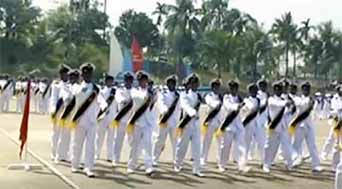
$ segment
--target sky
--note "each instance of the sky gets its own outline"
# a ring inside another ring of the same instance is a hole
[[[298,23],[310,17],[312,24],[318,24],[324,21],[332,20],[336,28],[341,29],[342,31],[342,0],[230,0],[230,8],[237,8],[250,14],[257,19],[259,23],[263,23],[267,29],[269,28],[275,19],[281,16],[284,12],[291,11],[296,22]],[[174,4],[175,0],[107,0],[108,4],[107,13],[109,14],[111,23],[115,26],[118,22],[120,15],[125,11],[129,9],[134,9],[137,11],[146,12],[149,16],[153,12],[156,6],[156,2]],[[69,2],[69,0],[33,0],[33,3],[40,6],[44,10],[52,9],[62,2]],[[201,2],[203,0],[197,0],[197,2]],[[105,0],[100,0],[98,1],[102,2]]]

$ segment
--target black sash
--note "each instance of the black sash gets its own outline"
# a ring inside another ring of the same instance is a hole
[[[258,110],[256,110],[251,112],[245,117],[245,118],[242,123],[244,123],[242,124],[246,127],[258,114]]]
[[[310,114],[313,109],[314,105],[314,103],[312,103],[307,109],[300,114],[298,115],[291,121],[290,126],[295,128],[297,125],[299,123],[307,118]]]
[[[116,116],[114,119],[115,121],[119,121],[130,111],[133,106],[133,102],[134,101],[130,100],[125,107],[121,109],[121,110]]]
[[[39,86],[34,92],[35,96],[39,91]]]
[[[83,103],[76,112],[72,119],[72,122],[76,122],[83,114],[88,108],[91,104],[96,98],[99,91],[99,89],[94,83],[93,85],[93,90],[92,92],[87,99]]]
[[[208,126],[207,124],[220,112],[222,105],[223,104],[220,104],[210,112],[209,113],[205,118],[204,120],[204,124],[202,125],[207,126]]]
[[[107,104],[107,107],[99,112],[98,116],[96,117],[99,118],[105,113],[107,113],[108,110],[115,98],[115,92],[116,92],[114,88],[112,88],[110,92],[110,94],[106,100]]]
[[[59,98],[56,103],[55,111],[51,114],[51,117],[54,121],[56,118],[57,114],[61,108],[63,104],[64,103],[62,98]]]
[[[283,107],[278,113],[272,121],[271,119],[268,125],[268,128],[272,130],[273,130],[277,127],[281,120],[284,114],[285,110],[286,107]]]
[[[335,115],[334,120],[335,121],[334,130],[335,132],[339,132],[341,130],[342,126],[342,119],[338,119],[337,115],[336,117]]]
[[[73,97],[69,104],[65,107],[64,111],[61,116],[61,120],[64,120],[69,116],[76,104],[76,98],[74,95]]]
[[[191,121],[192,117],[190,117],[187,113],[184,117],[183,115],[182,118],[179,123],[177,127],[180,129],[184,129],[189,122]],[[197,93],[198,97],[198,101],[195,107],[195,109],[197,112],[201,104],[202,100],[201,96],[199,96],[201,95]]]
[[[3,91],[5,91],[7,88],[11,83],[11,82],[12,81],[8,80],[2,90]]]
[[[43,93],[42,92],[42,97],[45,98],[45,97],[48,92],[50,88],[50,85],[47,85],[47,86]]]
[[[161,124],[162,124],[166,123],[171,116],[175,110],[179,100],[179,95],[176,91],[175,95],[176,93],[176,96],[173,102],[165,114],[161,116],[160,123]]]
[[[239,112],[240,111],[236,110],[234,111],[233,111],[227,115],[225,119],[221,125],[219,129],[221,130],[219,131],[223,131],[221,132],[225,131],[226,128],[231,124],[234,119],[238,116]]]
[[[130,125],[134,125],[135,123],[143,114],[148,108],[151,102],[152,98],[150,95],[141,107],[140,107],[134,112],[132,117],[129,122]]]
[[[267,107],[267,102],[265,105],[260,107],[259,110],[259,114],[261,114],[265,111]]]

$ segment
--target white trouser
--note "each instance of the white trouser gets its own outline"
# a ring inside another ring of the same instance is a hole
[[[41,113],[45,114],[49,112],[48,111],[49,99],[47,98],[43,98],[42,101],[42,106]]]
[[[193,172],[195,173],[199,171],[200,171],[200,156],[201,144],[200,140],[201,140],[199,124],[198,125],[198,120],[192,119],[186,126],[183,130],[182,135],[177,138],[176,147],[176,153],[175,166],[180,167],[182,167],[184,159],[185,156],[189,145],[190,140],[191,142],[191,150],[192,154],[191,155],[193,159]]]
[[[289,127],[290,122],[291,122],[293,117],[292,114],[288,113],[286,114],[285,114],[283,119],[284,119],[283,121],[285,125],[286,129]],[[279,151],[278,153],[280,158],[285,159],[285,157],[283,156],[285,156],[283,151],[286,149],[283,149],[287,147],[285,145],[284,147],[281,143],[280,146]],[[284,132],[286,133],[284,133],[290,142],[292,144],[291,140],[292,142],[292,140],[290,135],[287,130],[285,131]]]
[[[239,159],[234,159],[238,164],[238,168],[241,169],[246,165],[246,161],[245,136],[244,130],[236,130],[238,131],[226,130],[228,131],[224,131],[224,133],[221,139],[220,150],[220,156],[218,162],[218,166],[223,168],[226,166],[230,156],[230,152],[233,141],[236,148],[237,158]]]
[[[328,156],[331,152],[333,148],[335,141],[334,127],[332,126],[331,126],[328,137],[326,139],[323,146],[321,153],[321,157],[325,158],[329,157]]]
[[[335,170],[339,168],[337,167],[341,160],[341,151],[340,147],[341,139],[340,137],[335,137],[336,139],[334,143],[333,150],[332,168],[332,170]],[[336,136],[334,132],[333,131],[333,135]],[[342,169],[340,170],[341,172],[342,170]]]
[[[114,128],[111,127],[111,117],[106,116],[106,117],[99,122],[97,130],[96,139],[96,158],[100,158],[101,151],[105,137],[106,137],[106,144],[107,156],[107,160],[113,161],[114,151]]]
[[[121,154],[123,143],[125,139],[127,124],[127,122],[121,121],[120,120],[118,127],[115,128],[114,147],[114,159],[115,163],[119,163],[120,162]]]
[[[245,151],[246,151],[244,155],[247,157],[245,157],[246,161],[248,159],[248,155],[251,149],[253,148],[252,143],[252,142],[254,138],[254,142],[258,144],[258,139],[256,135],[257,124],[257,120],[255,119],[251,121],[245,126],[244,139],[245,147]]]
[[[59,130],[60,134],[57,146],[57,160],[65,160],[70,161],[70,149],[71,133],[71,129],[66,127],[60,127]]]
[[[52,158],[56,158],[57,154],[57,150],[58,142],[60,137],[61,129],[59,126],[54,124],[53,126],[51,142],[51,146],[52,150],[51,155]]]
[[[202,143],[201,160],[201,164],[205,164],[207,162],[211,144],[216,131],[219,127],[221,125],[219,125],[220,123],[218,119],[216,119],[209,122],[208,127],[206,132],[202,137]],[[217,153],[216,158],[218,161],[220,154],[220,141],[221,141],[218,137],[214,137],[216,138],[217,146]]]
[[[20,110],[22,110],[20,105],[21,105],[20,101],[20,97],[18,94],[16,97],[16,112],[18,113],[22,111]]]
[[[167,123],[167,127],[164,128],[159,126],[158,133],[155,144],[154,143],[153,156],[153,161],[158,161],[161,154],[165,147],[165,143],[167,138],[167,135],[169,135],[172,148],[172,157],[173,161],[175,159],[175,155],[176,139],[175,132],[176,128],[171,126],[168,124]]]
[[[302,154],[302,148],[303,140],[305,139],[307,146],[309,152],[312,160],[312,165],[313,169],[320,165],[320,160],[319,158],[315,140],[315,133],[312,125],[311,125],[304,123],[302,123],[306,125],[302,126],[298,126],[296,129],[296,132],[294,136],[294,140],[293,145],[294,149],[300,157]]]
[[[10,103],[11,95],[6,94],[3,99],[3,111],[5,112],[9,112],[9,105]]]
[[[341,189],[342,187],[342,161],[341,159],[337,167],[335,177],[335,189]]]
[[[136,169],[140,153],[141,152],[140,148],[141,146],[144,151],[144,166],[147,173],[149,169],[152,169],[152,128],[147,126],[134,125],[134,130],[132,134],[128,135],[129,144],[130,148],[129,154],[128,165],[128,169]]]
[[[264,166],[270,168],[273,161],[279,148],[279,145],[282,145],[283,149],[283,156],[287,163],[287,166],[291,167],[293,163],[293,157],[295,153],[292,147],[288,137],[287,130],[283,129],[282,131],[272,131],[267,135],[265,145],[265,149]]]
[[[94,166],[95,146],[96,125],[96,124],[89,123],[86,125],[82,125],[78,124],[74,132],[74,135],[72,145],[72,167],[77,169],[79,167],[83,149],[83,145],[85,144],[84,166],[85,170],[86,169],[92,170]]]

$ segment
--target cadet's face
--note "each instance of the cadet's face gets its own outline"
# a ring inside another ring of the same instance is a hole
[[[282,87],[278,87],[274,88],[274,94],[278,96],[281,96],[282,92],[283,92]]]
[[[259,86],[261,91],[266,91],[267,89],[267,84],[262,84]]]
[[[146,79],[141,79],[139,82],[139,86],[143,88],[146,88],[148,85],[148,80]]]
[[[199,86],[199,82],[195,81],[196,82],[192,82],[191,85],[191,89],[195,91],[196,90],[197,90]]]
[[[82,77],[85,82],[91,82],[93,73],[91,72],[82,72]]]
[[[174,91],[176,86],[176,83],[174,82],[169,82],[168,81],[167,86],[170,91]]]
[[[125,85],[131,87],[133,82],[133,79],[131,78],[129,78],[125,80]]]
[[[69,79],[72,84],[78,82],[79,77],[78,79],[78,77],[74,75],[70,75],[69,78]]]
[[[68,81],[68,74],[66,73],[61,73],[60,75],[60,79],[65,82]]]
[[[236,95],[238,91],[238,87],[231,87],[230,90],[233,95]]]
[[[212,90],[217,93],[218,92],[220,91],[220,85],[217,84],[213,86]]]
[[[252,89],[250,92],[250,94],[252,97],[256,97],[257,95],[257,90],[256,89]]]
[[[112,87],[114,82],[115,81],[111,79],[107,79],[105,82],[105,85],[108,87]]]
[[[307,96],[310,95],[310,91],[311,91],[310,87],[305,87],[302,89],[303,95]]]
[[[296,94],[297,92],[297,88],[293,87],[290,89],[290,93],[292,94]]]

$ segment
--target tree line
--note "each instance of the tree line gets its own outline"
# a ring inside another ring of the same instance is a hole
[[[231,8],[229,0],[204,0],[199,8],[195,5],[193,0],[175,0],[175,4],[167,4],[157,3],[152,18],[145,13],[128,10],[121,15],[118,26],[110,25],[107,14],[101,10],[102,2],[95,0],[70,0],[69,4],[43,14],[40,8],[32,6],[31,0],[0,0],[0,59],[2,72],[21,73],[34,68],[39,67],[43,73],[51,73],[58,64],[62,62],[75,66],[87,61],[95,63],[98,68],[98,75],[107,69],[109,53],[109,32],[114,31],[122,46],[130,47],[132,36],[136,37],[144,49],[145,57],[155,64],[160,64],[160,60],[167,58],[167,64],[174,66],[175,73],[181,73],[182,64],[190,64],[192,68],[199,72],[204,71],[220,77],[240,78],[252,80],[264,76],[270,78],[289,77],[322,80],[342,79],[342,32],[329,21],[314,25],[310,22],[310,18],[296,24],[291,12],[284,13],[274,21],[270,29],[266,28],[251,15],[236,8]],[[160,73],[153,73],[156,77]]]

